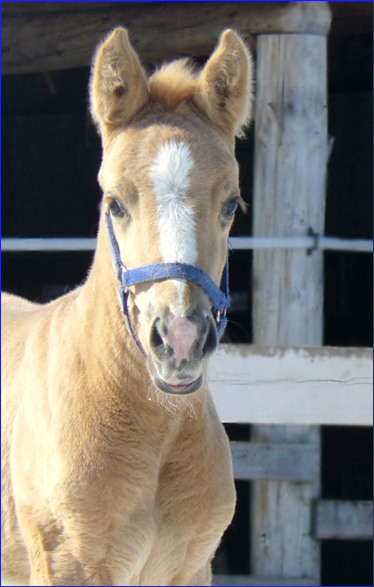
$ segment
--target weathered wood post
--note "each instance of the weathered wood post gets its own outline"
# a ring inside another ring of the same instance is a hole
[[[326,169],[328,152],[327,135],[327,36],[331,18],[328,2],[289,2],[289,13],[284,13],[282,22],[273,27],[267,22],[266,33],[257,36],[257,77],[255,129],[254,215],[253,234],[257,236],[306,235],[311,228],[316,233],[323,233],[324,224]],[[323,336],[323,260],[321,251],[291,250],[259,250],[254,252],[253,281],[253,318],[255,343],[271,345],[321,345]],[[319,546],[311,535],[311,501],[319,495],[319,477],[313,482],[253,481],[251,508],[252,574],[259,577],[302,577],[312,579],[319,586],[320,565]],[[320,432],[318,426],[283,426],[257,425],[253,427],[252,439],[259,442],[320,444]]]

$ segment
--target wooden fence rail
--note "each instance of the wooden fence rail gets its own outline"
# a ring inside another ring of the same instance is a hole
[[[373,358],[372,349],[365,348],[317,347],[274,347],[242,344],[244,345],[221,345],[220,349],[210,361],[208,372],[210,388],[222,422],[262,424],[352,425],[365,426],[373,426]]]
[[[319,447],[312,444],[284,444],[248,442],[231,442],[231,447],[234,469],[234,475],[236,479],[248,480],[261,479],[284,480],[309,481],[313,480],[319,473],[320,458],[319,453]]]
[[[316,538],[322,540],[326,539],[351,540],[373,540],[373,502],[356,500],[349,501],[337,500],[317,500],[314,505],[313,513],[314,533]]]
[[[242,575],[215,575],[213,578],[213,586],[227,586],[264,587],[307,587],[320,585],[317,581],[305,578],[299,579],[292,577],[287,578],[283,577],[261,578]]]

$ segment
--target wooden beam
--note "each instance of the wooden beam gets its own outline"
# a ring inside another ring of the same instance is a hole
[[[257,75],[256,94],[253,229],[254,236],[305,235],[310,228],[317,233],[323,233],[324,221],[327,156],[327,27],[324,35],[302,34],[279,34],[259,35],[257,42]],[[323,261],[321,253],[309,255],[304,251],[255,251],[253,255],[253,337],[256,344],[285,345],[321,345],[323,330]],[[318,582],[320,575],[320,557],[318,544],[311,533],[311,502],[320,495],[320,474],[311,481],[303,482],[261,480],[251,483],[251,545],[251,567],[254,574],[265,577],[282,576],[308,577]],[[310,443],[320,448],[320,429],[316,426],[276,426],[257,425],[252,427],[252,439],[257,442]],[[316,11],[323,5],[315,3]]]
[[[263,424],[348,425],[373,426],[373,351],[368,348],[311,347],[276,347],[246,344],[241,345],[222,345],[209,362],[208,371],[209,384],[220,418],[225,422]]]
[[[330,5],[333,17],[332,22],[332,31],[340,33],[369,33],[372,29],[373,3],[368,1],[338,1],[334,0]],[[1,1],[1,13],[27,13],[32,14],[82,10],[82,2],[68,1]],[[85,3],[84,10],[96,10],[115,6],[119,2],[111,1],[91,1]],[[135,1],[127,2],[127,4],[148,4],[152,3],[143,0],[138,2]],[[273,2],[274,6],[280,2]],[[263,4],[271,4],[268,2],[263,2]]]
[[[310,481],[315,479],[319,474],[319,447],[311,444],[287,444],[244,442],[230,442],[232,454],[235,479],[251,480],[256,479],[290,480],[303,481]]]
[[[205,56],[209,54],[224,28],[233,27],[247,36],[271,31],[286,32],[291,31],[319,33],[327,30],[329,23],[329,14],[326,2],[208,2],[108,2],[98,7],[90,7],[91,2],[75,2],[75,9],[58,10],[35,11],[34,7],[27,12],[12,9],[6,2],[2,2],[2,53],[1,58],[2,74],[12,74],[89,66],[96,45],[113,27],[121,25],[129,28],[131,40],[144,61],[154,63],[181,55]]]
[[[89,2],[79,1],[53,1],[42,1],[38,0],[34,1],[20,0],[10,1],[6,0],[1,3],[1,13],[47,13],[67,11],[82,10],[82,4],[85,11],[111,7],[118,3],[118,1],[107,1],[103,0],[99,1],[94,0]],[[145,0],[133,1],[125,3],[130,4],[146,4],[151,2]]]
[[[350,540],[372,540],[373,536],[373,502],[369,501],[354,501],[332,500],[317,500],[314,505],[313,517],[314,531],[315,538],[322,540],[327,539]]]

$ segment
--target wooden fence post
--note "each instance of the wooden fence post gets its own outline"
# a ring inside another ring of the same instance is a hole
[[[276,236],[305,235],[309,232],[323,233],[324,225],[326,168],[328,152],[327,129],[327,35],[330,23],[328,2],[298,2],[289,4],[302,5],[306,15],[305,31],[292,34],[292,7],[290,11],[289,26],[284,29],[257,36],[257,78],[255,128],[254,213],[253,232],[255,236]],[[323,260],[321,251],[283,250],[258,250],[254,252],[253,277],[253,307],[254,343],[268,345],[321,345],[323,333]],[[319,496],[319,473],[314,481],[298,482],[264,480],[252,482],[251,513],[251,573],[259,577],[303,577],[319,581],[320,573],[319,545],[311,535],[311,501]],[[320,429],[316,426],[293,426],[257,425],[252,427],[252,439],[257,442],[306,443],[320,447]],[[310,33],[315,29],[309,23],[318,19],[324,24],[324,30],[320,34]],[[312,13],[307,12],[311,4]]]

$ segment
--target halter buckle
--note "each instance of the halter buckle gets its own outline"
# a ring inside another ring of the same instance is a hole
[[[216,322],[219,324],[223,318],[221,317],[226,318],[227,311],[226,307],[224,310],[220,311],[218,310],[216,314]]]

